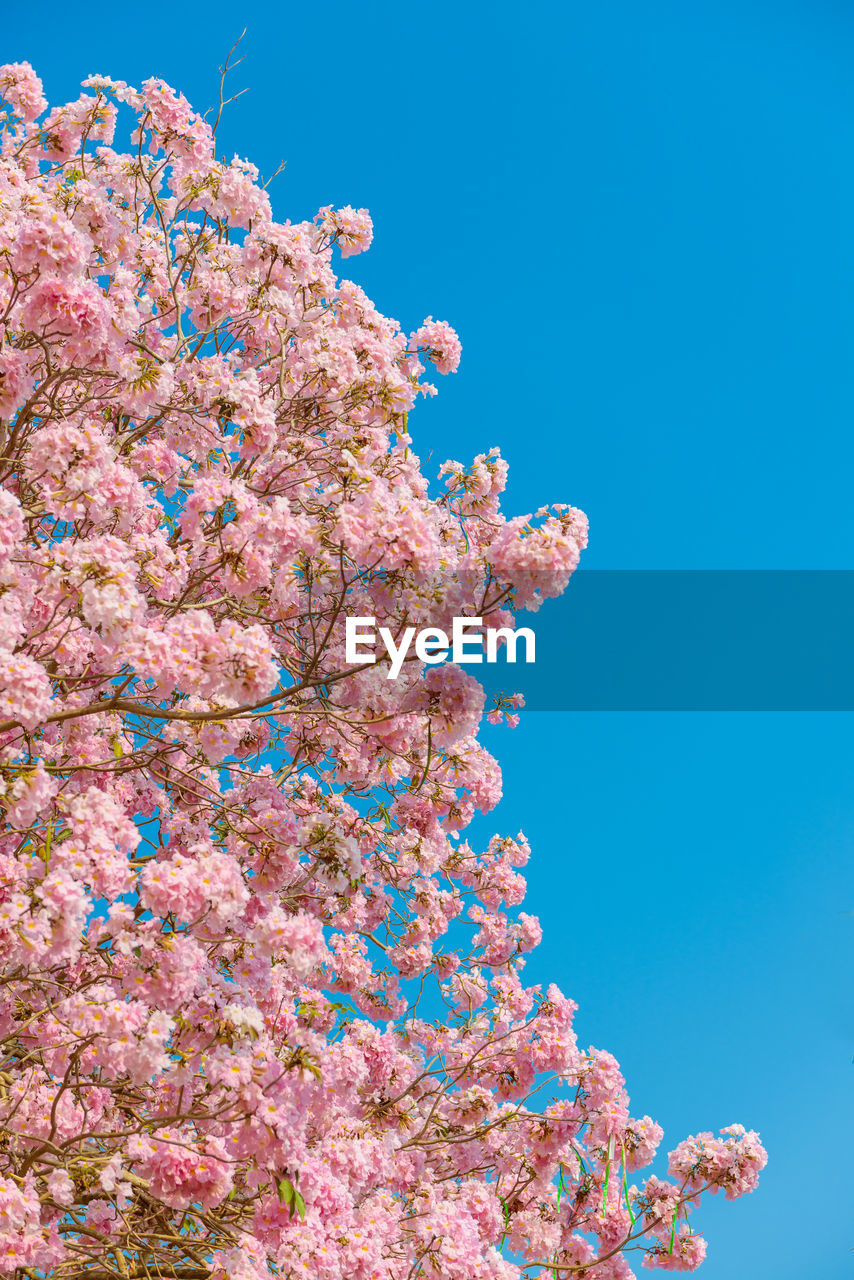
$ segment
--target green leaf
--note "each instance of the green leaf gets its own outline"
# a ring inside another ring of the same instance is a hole
[[[306,1212],[306,1206],[302,1194],[295,1190],[294,1197],[294,1206],[299,1214],[301,1220],[305,1222]]]
[[[286,1178],[281,1178],[277,1184],[278,1194],[280,1201],[287,1205],[293,1206],[295,1191],[294,1187],[291,1181]]]

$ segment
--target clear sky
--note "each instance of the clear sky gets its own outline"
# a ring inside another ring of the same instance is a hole
[[[279,217],[304,218],[326,203],[369,206],[375,219],[375,246],[346,266],[382,309],[413,328],[427,313],[456,325],[464,343],[463,367],[413,419],[416,448],[437,463],[499,444],[511,463],[510,508],[526,512],[546,501],[573,501],[591,515],[590,568],[854,568],[851,491],[854,480],[854,9],[843,0],[569,0],[320,3],[154,6],[46,1],[6,7],[1,57],[33,61],[57,101],[91,71],[133,81],[160,74],[203,108],[215,99],[217,65],[246,22],[245,58],[232,83],[251,90],[230,107],[220,136],[226,149],[254,159],[266,174],[287,161],[271,192]],[[772,1158],[758,1193],[734,1205],[711,1203],[697,1217],[711,1239],[705,1280],[842,1280],[854,1271],[849,1159],[854,1088],[851,958],[854,947],[854,718],[846,714],[535,713],[516,731],[488,732],[505,768],[505,802],[480,829],[525,830],[534,843],[529,909],[542,916],[547,938],[531,976],[557,980],[578,1002],[581,1041],[613,1050],[625,1066],[635,1113],[649,1112],[664,1125],[670,1146],[690,1131],[741,1121],[762,1131]]]

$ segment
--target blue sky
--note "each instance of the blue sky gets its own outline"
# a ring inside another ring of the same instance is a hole
[[[132,81],[160,74],[203,108],[216,96],[216,67],[246,21],[245,58],[232,83],[251,90],[228,110],[221,136],[226,151],[250,156],[269,174],[283,158],[288,167],[272,188],[278,214],[300,219],[328,202],[370,207],[375,221],[375,246],[346,267],[387,313],[414,327],[427,313],[455,324],[464,342],[463,369],[412,420],[417,449],[438,463],[499,444],[511,463],[510,507],[526,512],[546,501],[573,501],[591,515],[590,568],[852,568],[854,257],[854,10],[840,0],[645,0],[393,3],[223,4],[155,11],[142,28],[131,6],[43,2],[4,13],[3,58],[34,61],[55,101],[95,70]],[[665,1124],[667,1141],[739,1120],[762,1129],[772,1156],[759,1193],[734,1205],[709,1204],[699,1215],[711,1238],[706,1280],[840,1280],[854,1269],[848,1166],[854,1084],[851,955],[854,942],[854,721],[846,714],[535,713],[516,732],[489,731],[505,766],[505,798],[496,823],[534,841],[529,908],[542,916],[547,939],[531,973],[556,980],[578,1001],[581,1039],[613,1050],[625,1065],[634,1106]]]

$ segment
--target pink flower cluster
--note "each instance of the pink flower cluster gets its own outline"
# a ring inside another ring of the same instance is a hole
[[[501,799],[501,768],[477,737],[482,720],[516,723],[523,699],[500,697],[487,709],[482,687],[460,667],[407,659],[395,680],[381,664],[353,667],[346,659],[345,618],[368,615],[392,637],[467,615],[501,627],[565,589],[587,540],[585,516],[563,504],[511,519],[500,508],[508,469],[496,450],[442,467],[446,491],[433,497],[409,428],[428,360],[443,374],[459,367],[459,337],[431,317],[409,337],[353,283],[336,277],[336,260],[369,248],[373,232],[366,210],[324,208],[310,222],[278,222],[251,162],[217,160],[212,126],[175,90],[155,78],[138,87],[92,75],[78,100],[47,110],[40,81],[26,62],[0,66],[0,440],[5,464],[0,494],[0,990],[0,1276],[170,1275],[255,1280],[274,1274],[333,1280],[516,1280],[540,1272],[628,1280],[635,1250],[644,1266],[692,1271],[706,1250],[687,1217],[707,1190],[732,1198],[753,1189],[766,1157],[757,1136],[736,1127],[687,1139],[670,1154],[670,1182],[647,1173],[663,1132],[650,1117],[633,1118],[620,1067],[609,1053],[577,1043],[574,1004],[553,985],[524,984],[525,961],[543,934],[536,916],[523,910],[528,842],[496,835],[483,850],[462,833]]]
[[[126,1153],[134,1162],[140,1176],[146,1179],[152,1195],[170,1208],[183,1211],[195,1204],[206,1210],[221,1204],[231,1190],[233,1183],[233,1168],[222,1139],[214,1136],[201,1142],[190,1128],[175,1130],[163,1127],[159,1129],[155,1140],[135,1135],[127,1144]]]

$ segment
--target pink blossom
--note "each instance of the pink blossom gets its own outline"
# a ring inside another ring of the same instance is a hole
[[[0,714],[22,725],[29,730],[34,730],[47,717],[51,703],[51,685],[47,673],[40,664],[25,654],[14,654],[0,650]]]
[[[366,209],[324,207],[313,221],[279,221],[251,160],[216,158],[211,124],[159,78],[135,87],[97,74],[35,126],[46,102],[30,65],[0,67],[5,104],[0,182],[0,411],[5,467],[0,496],[0,941],[8,981],[0,990],[0,1028],[10,1053],[0,1089],[0,1271],[40,1275],[119,1264],[130,1274],[210,1273],[214,1280],[259,1280],[273,1272],[322,1280],[395,1280],[418,1273],[450,1280],[513,1280],[550,1271],[631,1280],[632,1247],[654,1268],[693,1270],[706,1248],[687,1220],[706,1190],[735,1197],[753,1189],[767,1157],[756,1133],[734,1126],[675,1145],[668,1182],[648,1171],[663,1133],[649,1116],[634,1120],[623,1074],[611,1053],[578,1047],[575,1004],[554,985],[522,981],[543,929],[525,905],[525,835],[475,840],[470,823],[501,800],[501,766],[477,738],[487,705],[480,681],[454,664],[432,665],[415,649],[391,680],[388,661],[351,665],[344,620],[368,616],[394,638],[473,616],[500,627],[566,589],[588,538],[584,515],[560,504],[517,518],[503,511],[508,466],[495,448],[443,466],[444,492],[434,496],[409,429],[428,361],[441,374],[458,368],[461,344],[450,325],[429,319],[410,337],[332,264],[367,248],[374,232]],[[490,700],[487,719],[514,724],[524,700],[507,694]]]
[[[457,333],[444,321],[435,321],[429,316],[422,326],[412,335],[411,344],[415,347],[425,351],[440,373],[455,372],[459,366],[462,349]]]
[[[479,722],[483,711],[485,696],[482,688],[475,678],[453,663],[447,663],[428,670],[422,682],[408,698],[408,708],[423,710],[429,717],[433,741],[440,746],[446,746],[468,736]]]
[[[26,828],[32,825],[40,814],[44,813],[59,789],[59,783],[48,774],[42,760],[38,760],[34,769],[24,771],[15,780],[2,799],[6,807],[6,821],[13,827]]]
[[[367,250],[372,242],[373,234],[372,221],[367,209],[354,210],[350,205],[336,210],[329,207],[323,209],[318,213],[317,218],[323,228],[337,243],[343,257],[347,257]]]
[[[64,276],[72,276],[81,272],[88,258],[88,245],[70,220],[54,210],[41,217],[31,217],[22,224],[14,246],[14,264],[17,271],[25,276],[35,269]]]
[[[110,306],[104,295],[93,282],[86,280],[69,281],[57,275],[41,277],[25,297],[24,314],[26,322],[43,337],[61,337],[64,342],[64,353],[69,364],[89,359],[98,361],[104,354],[109,334]]]
[[[196,1201],[205,1209],[216,1206],[226,1197],[233,1183],[233,1171],[222,1140],[210,1137],[199,1144],[189,1131],[162,1129],[153,1141],[143,1139],[129,1144],[129,1154],[136,1160],[140,1175],[149,1179],[152,1193],[172,1208],[186,1209]]]
[[[26,351],[19,351],[7,345],[0,348],[0,417],[11,419],[32,393],[36,380],[36,375],[32,368],[31,361]]]
[[[22,120],[29,122],[35,119],[45,110],[47,103],[42,91],[42,82],[28,62],[6,64],[0,67],[0,94]]]
[[[66,1207],[72,1204],[74,1200],[74,1185],[66,1170],[57,1167],[46,1179],[48,1191],[57,1204]]]

